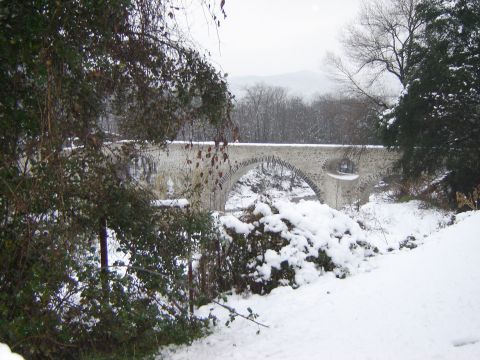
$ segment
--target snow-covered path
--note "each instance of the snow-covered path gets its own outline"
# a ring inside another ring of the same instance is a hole
[[[249,306],[260,315],[258,320],[270,326],[256,334],[258,328],[250,322],[238,318],[229,329],[221,325],[216,328],[214,334],[187,347],[175,348],[159,357],[172,360],[187,359],[203,360],[218,359],[337,359],[456,359],[480,360],[480,212],[476,212],[455,224],[437,232],[426,239],[424,245],[410,251],[404,250],[370,259],[373,269],[369,272],[357,274],[340,281],[329,274],[320,278],[315,283],[303,286],[296,290],[287,287],[275,289],[269,296],[231,297],[228,304],[244,314]],[[227,318],[225,311],[217,308],[214,313],[221,318]]]

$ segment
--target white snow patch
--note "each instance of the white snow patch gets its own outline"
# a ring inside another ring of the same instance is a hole
[[[234,216],[232,215],[228,215],[220,217],[220,220],[221,224],[225,226],[226,228],[234,230],[237,234],[242,234],[247,235],[252,231],[254,227],[252,224],[248,224],[241,221]]]
[[[108,257],[109,265],[113,266],[112,270],[116,271],[118,275],[123,277],[126,273],[130,262],[131,254],[126,251],[122,250],[120,243],[117,238],[116,232],[109,228],[107,229],[108,235]],[[101,251],[97,246],[97,252]]]
[[[357,174],[338,173],[333,173],[327,172],[328,175],[333,178],[341,180],[351,181],[356,179],[360,176]]]
[[[21,355],[14,353],[12,353],[8,345],[4,344],[5,343],[0,343],[0,360],[24,360],[24,359]]]
[[[182,199],[174,199],[154,200],[152,203],[153,206],[162,207],[170,207],[185,208],[189,206],[189,201],[186,199],[180,198]]]
[[[433,208],[426,208],[424,204],[416,200],[403,203],[394,203],[388,199],[388,194],[383,193],[371,196],[368,203],[360,207],[359,212],[352,209],[348,210],[349,215],[363,225],[365,229],[365,235],[370,243],[374,245],[383,253],[390,251],[399,249],[401,242],[405,241],[408,237],[416,239],[413,241],[418,245],[422,244],[429,235],[450,224],[453,214],[450,212],[444,211]]]
[[[272,212],[269,205],[265,203],[261,202],[257,202],[259,203],[256,203],[255,208],[253,212],[254,215],[258,215],[260,214],[264,216],[267,216],[272,215]]]
[[[356,145],[334,144],[302,144],[294,143],[290,144],[286,143],[244,143],[236,142],[234,143],[229,143],[228,146],[234,147],[238,146],[239,147],[304,147],[327,148],[357,148],[361,149],[365,148],[372,149],[382,149],[386,147],[379,145]],[[198,142],[184,141],[179,141],[174,141],[166,143],[177,144],[200,145],[200,146],[205,145],[215,146],[215,142],[211,141]]]

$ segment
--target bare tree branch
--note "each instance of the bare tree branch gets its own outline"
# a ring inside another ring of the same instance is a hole
[[[349,87],[352,92],[366,97],[381,107],[387,106],[385,99],[374,91],[375,85],[381,84],[383,74],[391,74],[403,88],[406,86],[407,80],[413,61],[411,57],[413,42],[419,38],[424,25],[415,8],[422,0],[366,0],[363,4],[357,20],[346,28],[342,41],[347,60],[340,62],[338,56],[327,59],[333,67],[339,79]]]

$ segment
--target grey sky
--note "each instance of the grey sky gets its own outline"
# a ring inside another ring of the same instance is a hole
[[[355,17],[359,9],[361,0],[226,0],[225,9],[228,17],[221,22],[218,38],[214,26],[206,26],[204,16],[198,11],[189,17],[190,32],[201,44],[211,52],[213,62],[223,71],[233,76],[254,75],[270,75],[307,70],[319,72],[323,70],[322,61],[327,51],[339,51],[338,40],[340,29]]]

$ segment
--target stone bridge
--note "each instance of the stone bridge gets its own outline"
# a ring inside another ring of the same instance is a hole
[[[338,209],[349,204],[366,201],[374,186],[380,180],[393,174],[393,164],[399,158],[399,154],[388,150],[380,146],[363,146],[296,144],[244,144],[238,143],[217,147],[212,143],[199,143],[173,142],[164,149],[153,147],[144,150],[141,157],[136,160],[130,170],[135,177],[153,187],[159,198],[178,197],[185,197],[205,209],[218,210],[223,211],[229,192],[234,184],[251,169],[262,163],[273,163],[283,165],[305,181],[312,189],[320,201]]]

